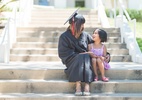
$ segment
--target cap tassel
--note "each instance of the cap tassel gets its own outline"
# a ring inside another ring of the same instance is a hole
[[[72,20],[72,34],[74,37],[74,17]]]

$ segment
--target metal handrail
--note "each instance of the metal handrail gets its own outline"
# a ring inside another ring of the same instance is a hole
[[[15,22],[16,18],[17,6],[14,6],[12,12],[10,17],[9,15],[9,18],[7,22],[4,27],[3,31],[2,32],[0,44],[1,47],[4,51],[3,57],[1,54],[0,56],[2,60],[3,58],[3,62],[8,63],[9,63],[10,49],[12,47],[12,43],[15,42],[16,38],[15,40],[16,36],[16,24],[15,26],[16,23]],[[10,34],[11,31],[12,34]]]
[[[99,21],[102,25],[102,27],[106,27],[106,28],[110,27],[107,16],[106,15],[104,6],[102,2],[102,0],[97,0],[97,2],[98,8],[97,6],[98,10],[98,17]]]
[[[132,61],[138,63],[142,63],[141,61],[142,59],[142,54],[139,47],[137,42],[136,39],[136,19],[131,19],[123,4],[122,5],[122,0],[119,0],[120,8],[120,16],[121,14],[120,18],[118,15],[117,19],[118,17],[118,21],[117,25],[120,27],[121,31],[121,41],[122,43],[124,38],[126,43],[127,43],[127,47],[129,50],[129,54],[131,55]],[[132,31],[128,24],[128,22],[133,22],[133,33]],[[116,0],[115,0],[115,2],[116,4]],[[125,16],[122,15],[125,14]],[[125,17],[126,15],[126,19]]]
[[[31,11],[33,7],[33,0],[19,0],[19,21],[18,25],[20,26],[24,26],[28,25],[28,24],[31,20]]]
[[[126,9],[125,8],[124,4],[123,4],[122,0],[118,0],[120,5],[120,9],[119,13],[121,16],[121,23],[123,24],[124,20],[123,22],[123,14],[125,14],[128,22],[133,22],[133,32],[136,39],[136,19],[131,19]],[[121,32],[122,38],[121,36],[121,41],[123,44],[123,27],[121,27]],[[116,25],[116,13],[114,13],[114,15],[115,19],[114,17],[115,23],[115,27]],[[114,2],[114,4],[115,8],[114,6],[115,10],[116,12],[116,0]],[[122,26],[124,25],[122,25],[120,25]]]

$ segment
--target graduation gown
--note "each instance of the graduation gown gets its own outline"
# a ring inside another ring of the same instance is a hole
[[[78,39],[75,38],[72,34],[70,30],[65,31],[63,34],[61,34],[59,38],[58,49],[58,54],[64,65],[65,63],[66,67],[65,72],[67,75],[70,83],[71,82],[81,81],[84,82],[92,82],[94,77],[94,76],[91,60],[91,56],[90,58],[89,54],[80,54],[80,53],[88,51],[88,44],[92,43],[92,39],[90,35],[88,33],[84,32],[82,32],[82,33]]]

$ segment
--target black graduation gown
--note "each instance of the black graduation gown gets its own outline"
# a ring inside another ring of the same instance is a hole
[[[81,81],[84,82],[92,82],[94,77],[94,75],[91,62],[91,56],[90,58],[89,54],[81,54],[79,53],[86,52],[88,49],[88,44],[92,43],[92,39],[90,35],[85,32],[82,32],[81,36],[77,39],[73,36],[70,30],[65,31],[63,34],[62,33],[59,39],[58,48],[58,54],[61,59],[63,63],[64,64],[65,64],[67,68],[66,67],[65,72],[67,75],[70,83],[71,82]]]

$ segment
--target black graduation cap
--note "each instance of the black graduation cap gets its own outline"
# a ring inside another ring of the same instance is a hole
[[[64,24],[64,25],[74,17],[78,14],[79,7],[78,9],[74,11],[70,17],[68,18]]]

